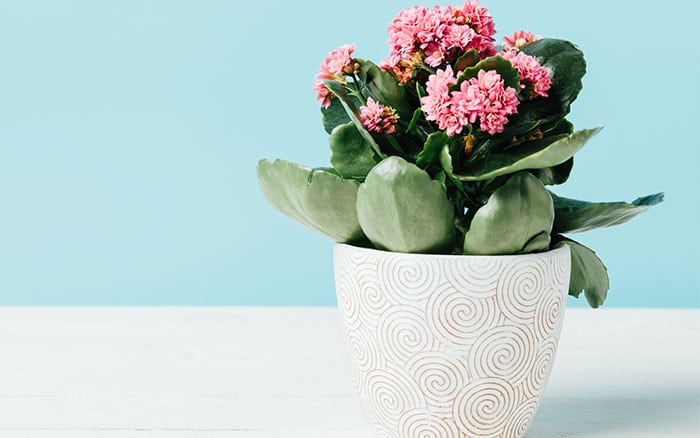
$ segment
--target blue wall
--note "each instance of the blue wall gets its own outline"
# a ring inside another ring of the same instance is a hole
[[[130,1],[30,1],[0,3],[0,304],[206,304],[333,305],[331,242],[287,220],[266,205],[257,186],[255,169],[258,158],[281,157],[311,165],[327,164],[329,153],[311,86],[319,62],[328,51],[345,42],[357,42],[358,56],[380,61],[387,53],[385,28],[397,10],[414,3],[359,0],[339,6],[323,1]],[[590,70],[571,117],[578,128],[606,125],[606,129],[579,154],[571,181],[559,193],[590,200],[630,200],[643,194],[666,190],[668,201],[623,227],[586,233],[578,238],[596,249],[610,269],[612,284],[608,306],[699,306],[699,114],[698,4],[688,0],[622,2],[533,0],[526,2],[484,1],[495,17],[499,35],[521,28],[578,42],[587,55]]]

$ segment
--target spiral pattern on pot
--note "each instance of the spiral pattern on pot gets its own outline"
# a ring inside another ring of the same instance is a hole
[[[360,301],[352,294],[359,293],[360,289],[354,282],[352,273],[342,269],[335,279],[337,300],[339,309],[345,323],[348,328],[355,328],[359,323]],[[338,272],[337,267],[335,272]]]
[[[364,327],[360,327],[356,330],[346,332],[345,338],[347,349],[349,350],[352,362],[359,370],[366,372],[375,369],[380,369],[385,367],[386,361],[380,351],[372,335]]]
[[[453,413],[457,425],[461,432],[470,437],[486,437],[495,436],[510,416],[516,405],[516,392],[509,382],[503,379],[495,378],[486,378],[472,381],[463,388],[457,396],[454,404]]]
[[[447,288],[441,287],[427,301],[428,321],[431,329],[438,339],[445,344],[458,348],[470,345],[479,334],[498,323],[498,312],[495,298],[476,298],[468,296],[454,289],[449,284]]]
[[[398,369],[390,367],[386,370],[373,370],[366,375],[366,385],[367,393],[370,404],[370,411],[373,411],[377,421],[385,425],[390,425],[392,430],[396,430],[399,418],[406,411],[425,406],[425,400],[415,382]]]
[[[460,436],[456,426],[453,422],[449,422],[425,409],[414,409],[403,414],[399,420],[399,436],[404,437],[437,438],[459,438]]]
[[[394,253],[337,245],[335,262],[338,303],[351,362],[353,384],[377,435],[389,438],[439,437],[480,438],[522,438],[534,415],[552,367],[566,302],[570,262],[568,247],[543,253],[518,256],[424,256]]]
[[[536,359],[526,381],[525,388],[529,394],[534,396],[543,392],[550,375],[554,361],[557,347],[557,340],[554,338],[549,338],[540,344]]]
[[[538,256],[533,255],[528,258],[516,258],[515,261],[506,265],[498,280],[498,292],[496,296],[501,312],[509,319],[517,323],[526,324],[533,318],[536,306],[543,292],[547,290],[544,281],[548,276],[549,271],[547,261]]]
[[[555,292],[546,292],[537,305],[535,312],[535,334],[539,340],[544,340],[551,336],[554,331],[560,326],[561,319],[563,316],[565,297]]]
[[[500,269],[501,261],[497,258],[480,257],[467,259],[461,258],[454,258],[449,260],[446,264],[445,274],[447,280],[455,289],[475,298],[483,298],[495,296],[498,283],[498,273]]]
[[[465,365],[459,360],[453,357],[453,355],[438,351],[427,351],[417,355],[409,361],[406,366],[409,374],[419,385],[422,390],[428,404],[435,413],[448,416],[451,412],[452,402],[459,391],[464,385],[467,372]]]
[[[377,265],[374,263],[363,262],[358,264],[355,273],[357,279],[358,291],[356,296],[359,301],[360,312],[359,313],[359,318],[365,326],[375,325],[383,313],[391,304],[382,289],[377,273]]]
[[[495,327],[484,333],[476,340],[469,353],[469,367],[472,373],[478,377],[496,376],[506,379],[515,385],[521,383],[527,376],[535,360],[536,348],[534,336],[527,327],[515,325]]]
[[[570,279],[570,260],[562,257],[551,257],[549,259],[551,270],[552,277],[557,289],[562,288],[568,288],[569,283]]]
[[[440,276],[435,274],[440,272],[440,265],[430,258],[412,257],[404,255],[404,257],[391,257],[383,258],[379,263],[379,279],[384,286],[388,299],[397,304],[418,303],[432,293],[439,284]]]
[[[525,435],[531,424],[534,419],[538,406],[538,399],[530,399],[521,404],[506,421],[504,430],[502,436],[505,438],[519,438]]]
[[[434,343],[432,335],[423,315],[411,306],[391,306],[383,315],[377,327],[377,333],[379,337],[379,345],[383,352],[389,360],[402,365],[415,354],[431,348]]]

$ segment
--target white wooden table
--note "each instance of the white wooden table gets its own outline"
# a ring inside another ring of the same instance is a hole
[[[75,308],[0,308],[0,438],[55,437],[148,437],[203,438],[228,437],[368,438],[372,436],[354,396],[337,313],[335,308]],[[568,309],[556,364],[545,397],[528,438],[603,437],[667,438],[700,437],[700,310]]]

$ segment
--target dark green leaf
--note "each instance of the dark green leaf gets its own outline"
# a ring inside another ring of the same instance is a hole
[[[446,174],[444,170],[442,170],[437,173],[433,179],[441,183],[443,190],[446,190],[446,182],[447,178]]]
[[[416,128],[417,124],[421,117],[423,113],[421,108],[419,107],[420,108],[416,108],[406,130],[407,134],[411,132]]]
[[[332,153],[330,161],[334,168],[345,178],[361,177],[365,177],[374,165],[380,161],[370,146],[351,121],[345,124],[337,126],[332,132],[329,138],[329,142]]]
[[[556,135],[539,140],[530,141],[507,149],[501,152],[495,151],[489,154],[475,154],[468,156],[464,165],[460,170],[460,174],[454,176],[465,181],[476,181],[494,178],[503,175],[517,172],[522,170],[541,169],[556,166],[567,161],[591,138],[599,132],[602,128],[595,128],[578,131],[570,135]]]
[[[364,238],[357,217],[356,206],[357,192],[360,184],[353,180],[345,180],[331,172],[320,169],[315,170],[293,163],[282,160],[269,161],[261,160],[258,166],[258,178],[263,193],[271,205],[289,218],[337,241],[344,242],[352,242]]]
[[[557,185],[562,184],[568,180],[574,164],[574,159],[573,157],[568,160],[556,166],[535,170],[532,173],[539,178],[545,185]]]
[[[381,104],[393,107],[402,119],[408,120],[413,115],[413,111],[409,104],[408,98],[404,86],[399,85],[396,79],[386,71],[381,69],[370,61],[355,58],[360,65],[359,78],[366,86],[372,97]]]
[[[539,126],[543,122],[540,120],[535,120],[517,124],[517,125],[509,123],[505,125],[503,132],[494,136],[491,135],[482,131],[477,131],[478,134],[486,138],[501,137],[509,139],[513,137],[517,137],[532,131]]]
[[[545,38],[526,45],[522,50],[526,54],[536,57],[542,66],[548,69],[551,75],[552,83],[546,98],[539,98],[521,103],[518,108],[518,115],[512,121],[516,123],[542,119],[553,120],[563,117],[569,112],[571,104],[576,98],[582,88],[582,79],[586,71],[586,64],[581,50],[575,44],[562,40]]]
[[[663,192],[636,199],[630,203],[622,202],[612,202],[594,203],[565,198],[552,194],[555,208],[555,214],[554,231],[560,233],[575,233],[582,232],[597,228],[608,227],[624,223],[653,206],[663,201],[664,197]]]
[[[520,90],[520,76],[518,70],[506,59],[499,56],[493,56],[484,59],[473,66],[465,69],[462,74],[458,77],[458,84],[465,80],[477,77],[480,70],[487,70],[485,71],[496,70],[504,81],[505,86]]]
[[[330,106],[327,108],[321,108],[323,125],[326,132],[330,134],[335,127],[339,125],[344,124],[351,121],[340,100],[332,97]]]
[[[454,242],[454,211],[440,182],[432,180],[425,171],[397,156],[392,156],[385,159],[371,170],[358,192],[357,205],[358,218],[363,230],[372,243],[378,248],[397,252],[414,253],[425,253],[451,250]]]
[[[438,131],[429,135],[425,143],[422,151],[417,155],[416,164],[419,168],[425,169],[437,162],[444,146],[449,143],[450,139],[443,131]]]
[[[341,102],[349,118],[355,125],[357,129],[378,156],[382,158],[386,156],[381,150],[379,146],[375,141],[371,134],[367,130],[362,123],[359,117],[359,112],[353,98],[349,96],[343,85],[334,81],[325,81],[324,83],[329,90],[334,93]]]
[[[469,67],[476,65],[480,60],[479,52],[475,49],[470,49],[457,59],[453,64],[455,71],[462,71]]]
[[[593,308],[598,308],[605,302],[609,288],[609,279],[606,267],[598,257],[595,252],[581,244],[569,239],[557,235],[557,240],[569,246],[571,253],[571,272],[569,290],[569,295],[578,298],[583,290],[589,305]]]
[[[464,240],[464,254],[487,255],[524,253],[547,250],[549,246],[554,213],[551,197],[541,182],[528,172],[521,172],[510,177],[506,183],[494,191],[487,203],[476,211]]]

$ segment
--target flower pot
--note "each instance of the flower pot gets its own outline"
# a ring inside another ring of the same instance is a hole
[[[533,420],[554,361],[567,295],[570,271],[570,253],[566,246],[542,253],[505,256],[463,256],[402,254],[337,244],[334,250],[335,277],[338,302],[351,361],[353,383],[365,413],[379,437],[468,437],[522,437]]]

